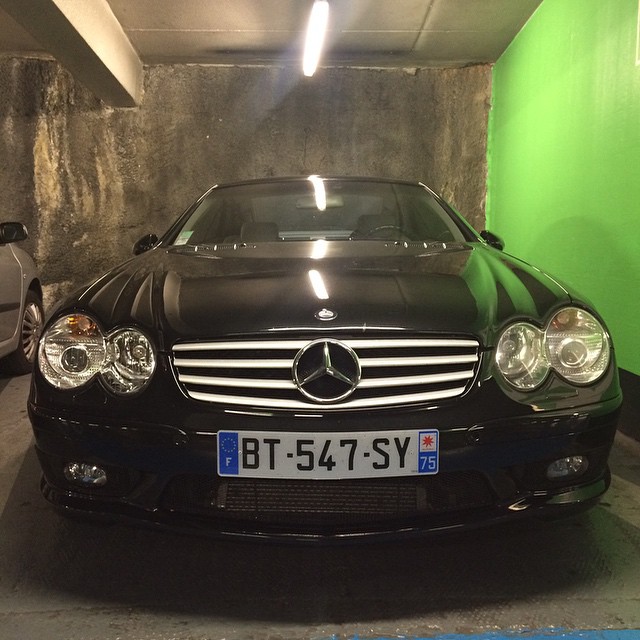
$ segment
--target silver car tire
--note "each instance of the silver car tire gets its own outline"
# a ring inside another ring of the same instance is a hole
[[[7,372],[14,374],[25,374],[31,372],[37,355],[38,344],[44,322],[44,312],[42,302],[36,292],[29,290],[26,296],[20,331],[20,341],[17,350],[5,358],[3,364]]]

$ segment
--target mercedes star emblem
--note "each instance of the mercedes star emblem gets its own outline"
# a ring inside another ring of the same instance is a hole
[[[361,375],[361,367],[357,356],[353,349],[338,340],[328,339],[321,339],[309,343],[298,352],[293,363],[293,379],[297,387],[304,396],[318,403],[335,403],[343,400],[353,393],[360,381]]]

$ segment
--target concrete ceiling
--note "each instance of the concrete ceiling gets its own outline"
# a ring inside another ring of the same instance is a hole
[[[0,0],[0,55],[45,56],[57,59],[107,103],[118,106],[131,106],[139,101],[143,65],[169,63],[299,65],[304,34],[312,0]],[[543,0],[329,0],[331,9],[329,32],[321,65],[371,67],[446,67],[495,62]]]

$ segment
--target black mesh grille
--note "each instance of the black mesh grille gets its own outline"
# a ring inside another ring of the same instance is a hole
[[[161,507],[166,510],[203,515],[224,519],[243,520],[273,524],[309,526],[354,525],[360,523],[381,522],[488,506],[493,502],[492,493],[483,475],[476,472],[441,473],[436,476],[412,478],[336,481],[226,479],[187,475],[174,478],[164,492]]]

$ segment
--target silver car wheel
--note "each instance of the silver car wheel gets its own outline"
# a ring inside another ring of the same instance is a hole
[[[22,325],[22,346],[25,357],[29,362],[33,363],[35,359],[38,343],[42,330],[44,317],[41,308],[36,302],[28,301],[25,307]]]

